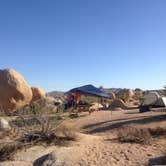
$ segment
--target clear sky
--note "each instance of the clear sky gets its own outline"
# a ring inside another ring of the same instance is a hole
[[[56,90],[65,90],[82,85],[89,84],[93,84],[97,86],[111,87],[134,88],[152,89],[161,88],[166,84],[166,0],[0,0],[0,68],[14,68],[23,75],[30,85],[41,87],[47,91]]]

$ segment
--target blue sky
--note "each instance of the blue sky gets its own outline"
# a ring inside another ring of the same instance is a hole
[[[150,89],[162,88],[166,83],[165,77],[166,69],[166,0],[0,0],[0,68],[13,68],[18,71],[23,75],[30,85],[41,87],[47,91],[56,90],[67,90],[74,87],[86,84],[93,84],[97,86],[103,85],[105,87],[139,88]]]

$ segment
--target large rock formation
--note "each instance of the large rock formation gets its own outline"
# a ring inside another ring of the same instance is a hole
[[[134,97],[135,94],[133,90],[129,89],[123,89],[117,92],[119,93],[116,94],[117,98],[119,98],[123,100],[125,102],[127,102]]]
[[[5,111],[12,111],[16,109],[16,108],[20,108],[28,104],[32,99],[32,93],[31,89],[25,80],[19,73],[12,69],[6,69],[4,70],[0,70],[0,107]]]
[[[113,101],[110,105],[110,109],[120,108],[124,109],[128,108],[127,107],[123,101],[124,100],[118,99],[117,99],[113,100]]]
[[[56,100],[55,98],[51,96],[47,96],[45,99],[47,104],[53,104],[57,101]]]
[[[37,101],[46,97],[45,93],[41,88],[35,87],[31,87],[32,92],[33,96],[32,98],[32,102]]]
[[[119,96],[127,96],[128,98],[132,98],[135,94],[133,90],[129,89],[124,89],[120,90],[117,94]]]
[[[109,94],[112,100],[116,99],[116,97],[115,93],[111,92]]]

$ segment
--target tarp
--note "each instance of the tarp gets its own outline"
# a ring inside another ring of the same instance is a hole
[[[66,93],[72,93],[79,92],[83,94],[86,94],[94,96],[102,97],[107,98],[111,98],[111,96],[106,93],[105,93],[98,88],[97,88],[92,85],[84,85],[86,86],[79,87],[72,89]]]

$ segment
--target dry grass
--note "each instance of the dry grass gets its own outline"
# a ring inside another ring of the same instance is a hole
[[[119,129],[118,134],[118,138],[120,142],[133,143],[149,143],[149,142],[151,138],[151,136],[148,129],[144,128],[141,128],[137,126],[130,125],[126,125]]]
[[[166,127],[158,127],[154,128],[150,128],[148,129],[151,135],[155,137],[162,136],[166,135]]]
[[[18,142],[11,142],[13,143],[1,144],[0,147],[0,161],[12,160],[14,155],[17,151],[22,149],[22,148],[26,146]]]
[[[154,138],[156,137],[165,136],[166,134],[166,127],[147,128],[142,128],[138,126],[133,125],[135,124],[129,124],[131,125],[126,125],[121,127],[118,132],[118,138],[120,142],[138,143],[148,143],[150,142],[152,137]]]
[[[12,122],[11,123],[11,124],[13,128],[11,130],[2,132],[0,134],[0,139],[10,138],[10,143],[2,144],[0,146],[0,161],[11,160],[14,155],[17,151],[22,149],[25,148],[37,145],[57,145],[66,146],[69,140],[75,140],[76,136],[76,133],[74,129],[71,125],[61,125],[64,120],[63,118],[59,120],[56,116],[48,116],[47,112],[48,110],[43,107],[37,105],[37,106],[30,108],[29,108],[27,114],[25,110],[25,112],[17,113],[18,118]],[[62,134],[61,136],[58,136],[57,131],[60,130]]]
[[[76,140],[77,134],[76,136],[76,132],[74,129],[71,125],[61,125],[55,130],[47,130],[47,133],[46,130],[42,131],[36,130],[30,132],[30,131],[27,132],[20,136],[17,140],[10,143],[2,144],[0,146],[0,161],[12,160],[14,155],[17,151],[22,149],[24,148],[31,147],[37,145],[57,145],[64,146],[68,145],[69,142],[67,141],[72,140]],[[58,135],[58,131],[61,132],[61,135]],[[7,135],[9,134],[8,132]]]
[[[11,130],[7,130],[0,132],[0,139],[6,139],[7,138],[11,139],[19,137],[19,133],[20,134],[18,129],[14,128],[9,129]]]
[[[76,140],[77,136],[77,131],[78,129],[69,122],[65,122],[67,123],[64,123],[60,125],[56,128],[55,132],[57,136],[63,138],[67,138],[69,140]]]

